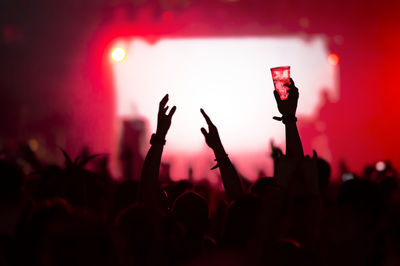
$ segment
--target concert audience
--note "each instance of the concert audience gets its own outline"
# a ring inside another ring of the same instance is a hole
[[[150,139],[151,145],[144,160],[139,182],[128,180],[118,183],[110,176],[105,159],[98,156],[82,155],[73,161],[64,150],[65,166],[48,165],[38,160],[33,152],[25,148],[21,156],[13,157],[3,154],[0,161],[0,265],[33,265],[37,266],[90,265],[142,266],[147,265],[319,265],[369,265],[400,265],[400,206],[396,172],[388,164],[385,170],[379,171],[368,166],[362,177],[352,176],[338,186],[330,181],[331,169],[329,164],[314,151],[313,156],[305,155],[297,127],[296,109],[300,93],[291,79],[287,99],[282,101],[276,90],[274,94],[281,117],[273,117],[284,124],[286,139],[286,153],[273,145],[271,156],[274,162],[274,177],[262,177],[249,187],[246,181],[238,173],[226,152],[216,126],[204,110],[200,109],[208,128],[200,128],[206,143],[215,155],[216,164],[211,171],[219,171],[224,191],[192,180],[172,181],[168,178],[160,182],[160,170],[163,151],[176,108],[166,106],[170,96],[165,96],[159,104],[157,129]],[[30,165],[32,172],[26,176],[18,164],[22,160]],[[102,160],[97,170],[89,170],[85,165],[95,160]]]

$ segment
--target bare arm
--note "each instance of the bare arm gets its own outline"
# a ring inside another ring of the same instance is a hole
[[[296,186],[297,188],[296,194],[293,200],[297,202],[291,208],[292,224],[290,234],[293,237],[303,246],[309,249],[316,248],[316,241],[322,214],[322,203],[321,201],[318,183],[317,164],[317,154],[315,150],[312,158],[307,155],[300,161],[297,173],[301,176],[302,182]]]
[[[141,174],[140,183],[140,189],[139,193],[141,202],[148,204],[155,207],[157,200],[157,185],[162,154],[166,135],[170,127],[172,117],[176,110],[176,106],[172,107],[168,114],[166,113],[169,107],[166,105],[168,101],[168,93],[161,101],[159,105],[157,128],[156,133],[152,135],[151,146],[145,158]]]
[[[241,181],[238,174],[236,170],[225,151],[219,136],[217,129],[203,109],[200,109],[201,112],[207,123],[209,128],[209,132],[207,132],[205,128],[201,128],[201,132],[204,134],[205,140],[207,144],[214,152],[220,171],[222,180],[228,200],[230,201],[243,194],[243,189]]]
[[[295,116],[296,114],[298,100],[299,96],[298,89],[291,78],[291,83],[286,85],[289,89],[289,97],[285,100],[281,100],[278,92],[274,89],[274,94],[278,107],[279,112],[282,114],[282,118],[278,118],[274,117],[274,119],[278,119],[282,120],[285,125],[286,139],[286,155],[290,157],[296,158],[300,158],[304,157],[303,149],[296,122],[297,120]]]

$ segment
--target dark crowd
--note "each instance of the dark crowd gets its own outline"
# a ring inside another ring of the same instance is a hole
[[[379,266],[400,265],[400,204],[396,173],[389,162],[382,162],[379,169],[373,165],[367,165],[361,176],[344,172],[343,182],[331,182],[331,166],[315,152],[305,156],[297,127],[296,109],[299,98],[299,91],[292,80],[288,86],[289,98],[281,100],[276,90],[274,94],[281,117],[273,117],[285,127],[286,153],[274,145],[271,154],[274,164],[274,176],[260,177],[254,184],[239,175],[223,146],[217,128],[204,110],[199,110],[205,119],[206,128],[201,128],[199,134],[203,134],[206,143],[215,154],[215,166],[209,171],[219,171],[223,186],[222,191],[205,181],[183,180],[174,182],[160,172],[163,149],[168,143],[167,133],[173,122],[173,113],[183,111],[175,106],[168,108],[168,94],[159,103],[157,130],[149,139],[151,145],[144,160],[139,181],[128,179],[118,183],[109,173],[106,159],[99,155],[83,154],[73,159],[68,154],[68,147],[63,147],[65,165],[50,165],[38,160],[33,151],[26,147],[21,156],[12,156],[3,152],[0,161],[0,265],[48,266],[101,265],[129,266],[140,265],[311,265],[364,265]],[[22,172],[21,161],[30,165],[30,173]],[[88,168],[89,163],[96,167]]]

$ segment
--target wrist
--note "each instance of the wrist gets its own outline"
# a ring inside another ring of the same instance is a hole
[[[214,154],[216,158],[218,158],[225,157],[226,155],[226,153],[222,145],[214,148],[213,147]]]
[[[282,121],[282,123],[286,125],[287,124],[295,124],[297,121],[297,116],[296,118],[295,114],[286,114],[282,115],[282,117],[278,117],[274,116],[273,119],[278,121]]]
[[[213,170],[220,167],[221,164],[226,164],[224,163],[230,162],[228,155],[224,151],[223,155],[222,153],[217,155],[216,153],[216,158],[217,159],[213,160],[217,162],[217,164],[211,168],[211,170]]]
[[[159,134],[155,133],[156,134],[152,134],[150,141],[151,146],[152,145],[156,144],[165,145],[166,141],[165,138],[166,137]]]
[[[164,139],[166,138],[166,133],[162,133],[160,130],[156,130],[155,134],[153,134],[162,139]]]

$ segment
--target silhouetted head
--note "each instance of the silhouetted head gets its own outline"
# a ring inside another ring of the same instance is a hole
[[[386,204],[391,204],[394,200],[393,198],[395,194],[398,189],[398,182],[396,178],[390,177],[388,177],[381,180],[380,181],[378,185],[379,189],[380,190]]]
[[[175,183],[170,184],[166,189],[167,191],[168,199],[169,203],[169,207],[173,207],[172,206],[175,201],[180,195],[193,188],[193,184],[191,182],[184,180],[182,180]]]
[[[204,178],[195,183],[194,187],[194,191],[204,198],[208,203],[211,199],[212,190],[213,190],[209,180],[205,178]]]
[[[123,209],[117,217],[115,222],[119,229],[121,233],[127,240],[128,244],[135,248],[146,245],[146,243],[150,244],[150,242],[157,238],[160,229],[159,224],[160,218],[157,211],[142,205],[138,204],[134,204]]]
[[[172,208],[172,213],[176,220],[184,224],[188,234],[193,234],[198,236],[203,235],[206,230],[208,226],[208,203],[203,197],[198,194],[194,192],[186,192],[177,198]]]
[[[15,164],[4,160],[0,160],[0,201],[9,200],[14,198],[18,196],[21,192],[24,180],[24,175],[21,169]]]
[[[377,219],[382,212],[383,208],[383,200],[377,185],[369,181],[364,180],[360,179],[353,179],[343,183],[339,190],[338,197],[338,202],[340,206],[347,207],[360,212],[370,215],[370,218]]]
[[[138,183],[137,181],[132,180],[128,180],[116,185],[113,200],[112,208],[110,211],[111,218],[114,219],[119,212],[123,209],[133,204],[137,201]]]
[[[21,265],[41,265],[40,261],[44,251],[45,241],[47,241],[54,230],[63,230],[62,227],[68,225],[71,221],[71,206],[64,200],[60,198],[42,201],[36,204],[36,206],[30,210],[28,210],[21,221],[15,236],[17,242],[24,256],[19,258]]]
[[[86,265],[109,266],[113,262],[111,240],[108,229],[105,225],[97,222],[85,220],[80,218],[75,218],[70,222],[58,225],[50,230],[48,238],[45,239],[42,250],[39,262],[39,265],[50,266],[67,266],[71,265],[82,266]]]
[[[130,257],[131,262],[135,265],[157,265],[161,259],[159,254],[160,250],[160,243],[164,236],[163,225],[164,220],[162,214],[156,210],[136,203],[122,210],[115,220],[115,223],[118,229],[119,243],[121,251],[124,254],[123,257]]]
[[[261,200],[259,197],[252,195],[244,195],[233,201],[229,207],[226,219],[225,228],[223,238],[223,245],[238,248],[244,248],[247,246],[248,242],[256,233],[256,224],[261,208]]]
[[[275,183],[274,178],[266,177],[262,177],[257,180],[251,188],[251,193],[252,193],[257,196],[262,197],[266,195],[275,185]]]

